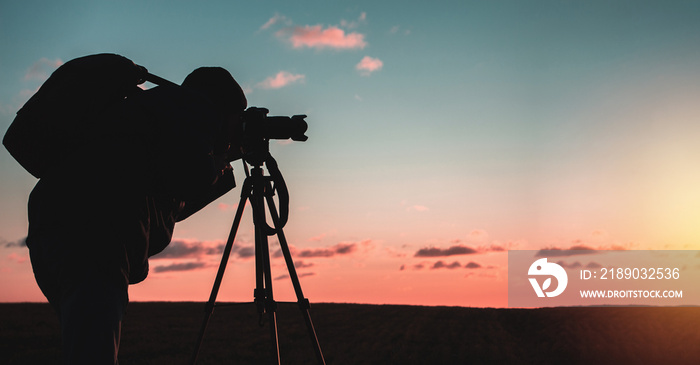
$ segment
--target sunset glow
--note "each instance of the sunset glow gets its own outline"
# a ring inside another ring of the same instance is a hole
[[[159,76],[179,83],[198,66],[222,66],[229,70],[245,90],[249,106],[267,107],[272,115],[308,114],[308,142],[274,142],[270,144],[291,193],[290,220],[284,229],[306,298],[314,302],[506,307],[508,300],[508,251],[550,249],[633,250],[700,250],[700,40],[699,3],[683,2],[552,3],[548,2],[355,2],[342,5],[276,1],[239,6],[227,1],[195,3],[183,1],[144,5],[139,2],[99,3],[84,1],[61,3],[25,1],[0,5],[0,32],[6,36],[0,54],[0,129],[4,133],[19,109],[59,65],[78,56],[104,52],[120,53]],[[207,301],[245,179],[240,161],[233,163],[238,187],[176,227],[172,245],[151,260],[149,278],[128,290],[132,301]],[[0,160],[0,302],[45,301],[34,280],[27,247],[27,199],[36,181],[1,147]],[[255,282],[253,224],[247,206],[219,296],[220,301],[252,301]],[[296,300],[276,238],[270,238],[275,297],[281,301]],[[94,198],[109,207],[110,193]]]

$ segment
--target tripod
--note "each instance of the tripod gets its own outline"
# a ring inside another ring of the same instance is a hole
[[[253,210],[253,220],[255,228],[255,253],[256,287],[254,291],[254,303],[256,304],[261,324],[264,314],[268,315],[269,319],[272,343],[277,364],[280,364],[280,360],[276,316],[276,303],[273,296],[268,236],[276,234],[279,242],[296,295],[298,304],[303,316],[319,364],[326,364],[324,359],[309,312],[310,304],[303,294],[288,245],[282,229],[287,222],[289,197],[286,185],[275,160],[268,152],[261,158],[248,161],[253,167],[249,173],[248,166],[244,160],[246,176],[242,189],[240,200],[212,290],[209,300],[205,307],[205,315],[199,334],[198,342],[194,351],[191,363],[195,365],[208,322],[216,305],[216,299],[242,216],[246,201],[249,200]],[[270,227],[266,222],[265,209],[266,201],[268,206],[274,227]],[[280,204],[280,214],[276,211],[273,195],[277,191]],[[270,175],[265,177],[261,165],[265,164]]]

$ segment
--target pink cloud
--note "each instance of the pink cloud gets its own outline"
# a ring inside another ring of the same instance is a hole
[[[265,89],[278,89],[286,86],[293,83],[297,82],[301,82],[305,79],[305,75],[301,74],[293,74],[289,72],[285,71],[280,71],[274,76],[269,77],[262,82],[258,84],[258,87]]]
[[[294,48],[304,48],[304,47],[321,49],[324,48],[349,49],[364,48],[367,44],[364,39],[364,35],[356,32],[346,34],[344,30],[334,26],[323,29],[321,25],[307,26],[301,27],[297,26],[292,31],[289,40]],[[276,33],[280,37],[286,37],[290,33],[286,30],[282,30]]]
[[[373,72],[380,70],[383,66],[383,62],[381,60],[367,56],[366,56],[356,65],[356,69],[360,71],[364,75],[368,75]]]

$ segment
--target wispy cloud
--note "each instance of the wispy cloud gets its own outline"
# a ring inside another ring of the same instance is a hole
[[[203,259],[209,256],[220,256],[223,252],[226,243],[222,241],[205,242],[194,240],[186,240],[178,239],[173,241],[160,253],[151,257],[152,260],[167,259]],[[255,256],[253,244],[237,239],[232,248],[232,254],[242,259],[246,259]]]
[[[465,265],[465,268],[470,269],[477,269],[482,267],[482,265],[472,261]]]
[[[415,253],[414,257],[441,257],[458,255],[462,255],[475,254],[479,252],[475,249],[467,246],[461,245],[455,245],[445,249],[434,247],[429,247],[420,249]]]
[[[314,263],[302,261],[295,261],[294,264],[295,268],[298,269],[313,267],[314,265]]]
[[[410,30],[406,29],[402,29],[400,26],[396,25],[396,26],[391,27],[389,31],[390,34],[399,34],[408,35],[411,33]]]
[[[358,18],[354,21],[341,20],[340,25],[345,28],[348,29],[352,29],[356,28],[361,24],[365,23],[366,21],[367,16],[366,12],[362,12]]]
[[[187,262],[183,263],[173,263],[175,264],[157,266],[153,268],[154,273],[170,272],[177,271],[188,271],[192,270],[199,269],[206,267],[206,263],[202,262]]]
[[[558,247],[551,247],[539,250],[535,255],[537,257],[559,257],[594,254],[599,250],[588,246],[582,245],[574,245],[567,249],[563,249]]]
[[[557,260],[557,264],[565,268],[566,269],[573,270],[577,270],[582,268],[593,269],[597,269],[602,267],[603,266],[599,263],[594,261],[589,262],[584,266],[581,262],[577,261],[575,261],[572,263],[567,262],[562,260],[558,261]]]
[[[298,276],[300,278],[312,276],[314,276],[317,274],[313,272],[307,272],[305,273],[299,273]],[[284,274],[274,278],[274,280],[280,280],[287,279],[290,277],[289,274]]]
[[[162,252],[152,257],[152,259],[168,259],[191,258],[198,258],[207,255],[220,255],[223,251],[224,243],[220,242],[206,243],[198,241],[177,240],[173,240]]]
[[[535,255],[537,257],[564,257],[580,255],[586,255],[602,253],[602,251],[617,250],[627,250],[628,248],[617,244],[592,246],[584,244],[576,244],[567,248],[563,248],[555,246],[547,247],[539,250]],[[576,240],[573,242],[581,242],[580,240]]]
[[[292,256],[302,258],[327,258],[341,256],[348,256],[352,254],[361,254],[369,252],[375,248],[375,242],[368,238],[367,240],[359,241],[341,242],[327,247],[299,249],[290,245],[290,251]],[[274,258],[282,257],[281,251],[277,250],[273,255]]]
[[[279,71],[276,75],[269,77],[257,85],[259,88],[266,89],[278,89],[289,85],[295,83],[304,81],[306,76],[302,74],[293,74],[287,71]]]
[[[239,245],[237,249],[233,250],[239,258],[243,258],[243,259],[255,257],[255,247],[251,245],[249,246],[243,246]]]
[[[461,264],[459,262],[455,261],[450,264],[446,264],[446,263],[440,260],[440,261],[435,262],[431,268],[432,269],[443,269],[441,268],[452,269],[461,268]]]
[[[291,25],[291,22],[286,16],[278,14],[276,14],[260,27],[260,30],[266,30],[276,24],[281,23],[289,25]]]
[[[500,241],[490,240],[488,232],[482,229],[472,229],[468,234],[466,239],[459,238],[450,240],[451,246],[445,248],[433,246],[424,247],[415,252],[414,257],[443,257],[459,255],[484,254],[495,252],[504,252],[520,245],[519,241],[502,243]],[[467,242],[466,244],[462,242]]]
[[[301,250],[298,254],[299,257],[306,258],[331,257],[338,255],[346,255],[355,252],[358,248],[357,243],[345,243],[341,242],[333,246],[324,248],[319,248],[307,249]]]
[[[471,269],[471,270],[484,268],[481,264],[471,261],[464,265],[458,261],[454,261],[450,263],[448,263],[442,260],[439,260],[431,264],[432,263],[427,262],[422,262],[417,264],[409,265],[402,265],[399,270],[402,271],[409,270],[419,271],[428,268],[432,270],[445,269],[451,270],[458,269]],[[493,267],[486,267],[487,270]]]
[[[16,241],[7,241],[0,239],[0,245],[2,245],[6,248],[19,247],[26,247],[26,237]]]
[[[373,58],[369,56],[365,56],[356,66],[356,69],[364,76],[368,76],[372,73],[379,70],[383,68],[383,62],[377,58]]]

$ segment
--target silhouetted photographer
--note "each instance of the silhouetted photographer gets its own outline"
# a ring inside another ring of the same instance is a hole
[[[291,138],[304,141],[304,116],[267,118],[267,109],[253,108],[246,111],[247,103],[244,92],[227,70],[217,67],[200,68],[189,74],[180,86],[148,74],[146,69],[121,56],[110,54],[98,54],[69,61],[54,72],[37,93],[24,105],[2,141],[15,159],[39,180],[29,197],[29,231],[27,239],[32,265],[38,285],[59,315],[62,334],[64,364],[117,364],[121,321],[128,302],[128,285],[142,282],[148,274],[148,258],[162,251],[170,242],[175,223],[190,216],[235,187],[231,161],[245,157],[265,156],[268,138]],[[147,90],[137,87],[147,79],[161,85]]]

